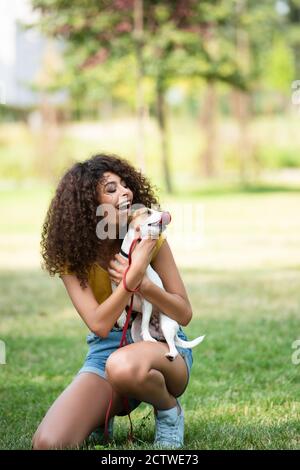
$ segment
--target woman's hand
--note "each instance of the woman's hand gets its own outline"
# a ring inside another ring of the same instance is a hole
[[[124,275],[124,273],[128,266],[128,261],[124,259],[121,255],[117,254],[116,253],[115,258],[115,259],[110,261],[108,270],[109,276],[112,282],[114,282],[117,286],[121,282]],[[148,287],[149,283],[151,283],[150,279],[148,278],[147,274],[144,274],[139,291],[142,295],[142,291]]]
[[[117,285],[121,282],[123,277],[124,273],[128,266],[128,260],[125,260],[121,255],[117,254],[116,254],[114,259],[109,262],[108,272],[111,280],[112,281]]]
[[[144,274],[151,260],[156,244],[157,240],[149,238],[143,240],[136,245],[132,253],[132,263],[129,271],[133,271],[139,273],[142,283],[140,287],[141,291],[142,290],[149,285],[150,279]],[[120,254],[115,254],[115,259],[110,261],[108,271],[111,280],[117,285],[121,282],[125,271],[129,265],[128,260],[124,259]],[[136,238],[138,238],[139,232],[139,227],[136,231]]]
[[[156,247],[157,239],[152,239],[151,237],[142,239],[139,243],[137,243],[132,253],[131,258],[132,260],[131,269],[141,274],[141,278],[143,277],[147,268],[151,261],[154,252]],[[135,238],[139,238],[140,229],[138,225],[135,231]]]

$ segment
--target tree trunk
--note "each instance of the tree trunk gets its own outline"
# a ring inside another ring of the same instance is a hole
[[[144,73],[143,60],[143,56],[142,52],[143,48],[143,0],[134,0],[134,32],[135,44],[136,66],[136,105],[137,127],[137,135],[136,158],[139,169],[144,173],[146,172],[145,153],[145,111],[143,87],[143,79]]]
[[[46,93],[42,93],[42,95],[39,106],[39,110],[41,118],[41,126],[38,138],[36,169],[39,176],[47,180],[51,180],[56,177],[57,152],[61,138],[61,130],[58,124],[58,118],[57,111],[54,106],[50,104],[49,97]]]
[[[167,131],[166,120],[166,108],[164,92],[164,88],[160,80],[158,78],[157,82],[157,86],[156,90],[157,94],[157,112],[159,127],[161,144],[162,156],[162,168],[167,192],[170,194],[173,192],[170,169],[169,160],[169,151]]]
[[[213,82],[208,83],[204,98],[203,109],[200,120],[200,124],[203,128],[205,136],[205,147],[203,152],[201,156],[201,171],[203,167],[203,170],[205,176],[209,178],[215,176],[216,172],[216,163],[217,135],[217,97],[215,85]]]
[[[235,89],[232,96],[233,113],[237,121],[239,128],[238,150],[239,160],[239,171],[242,184],[247,184],[249,176],[250,161],[252,152],[251,149],[251,142],[249,132],[250,110],[250,97],[248,93]],[[250,57],[249,34],[245,29],[241,27],[241,19],[246,10],[246,0],[237,0],[235,7],[235,11],[237,24],[236,31],[236,58],[240,66],[240,71],[245,74],[249,73],[251,60]]]
[[[250,99],[249,94],[235,89],[232,93],[232,100],[233,114],[237,121],[239,129],[238,146],[237,150],[239,157],[239,169],[240,179],[243,185],[248,183],[249,177],[249,169],[251,161],[252,151],[251,141],[249,133],[250,111]]]
[[[110,94],[106,94],[108,95],[101,101],[100,107],[99,114],[100,119],[107,120],[112,120],[113,118],[113,104],[112,97]]]

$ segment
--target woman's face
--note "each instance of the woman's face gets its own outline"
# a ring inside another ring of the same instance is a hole
[[[128,213],[133,199],[133,195],[132,191],[128,188],[125,181],[117,175],[111,172],[105,172],[103,176],[104,178],[102,182],[99,187],[99,204],[105,204],[109,205],[103,209],[109,209],[108,215],[107,217],[108,223],[119,225],[122,225],[127,222]],[[119,206],[124,204],[123,209]],[[128,200],[129,204],[125,205]]]

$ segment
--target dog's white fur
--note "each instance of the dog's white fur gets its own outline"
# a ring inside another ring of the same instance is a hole
[[[160,234],[165,230],[166,226],[170,221],[168,214],[151,209],[143,208],[135,211],[131,216],[132,219],[127,233],[124,239],[121,247],[122,251],[128,255],[131,244],[135,237],[135,226],[140,225],[140,235],[142,239],[147,237],[158,238]],[[176,346],[184,348],[192,348],[202,342],[205,336],[201,336],[192,341],[185,341],[178,337],[179,324],[174,320],[161,312],[159,315],[159,323],[161,331],[169,347],[169,351],[165,356],[170,360],[174,360],[178,354]],[[134,343],[142,340],[147,341],[156,342],[149,330],[150,319],[152,314],[152,304],[146,300],[138,293],[134,295],[140,298],[140,308],[136,307],[134,309],[142,312],[142,318],[138,315],[132,324],[131,333]],[[150,265],[147,268],[146,273],[150,280],[164,290],[163,284],[159,276]],[[126,320],[126,311],[124,310],[119,318],[117,322],[122,329]],[[117,286],[112,281],[112,289],[115,290]]]

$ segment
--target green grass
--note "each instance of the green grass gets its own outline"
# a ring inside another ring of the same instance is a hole
[[[189,337],[206,333],[206,338],[202,345],[194,349],[194,362],[190,384],[182,398],[186,419],[185,449],[300,449],[300,436],[299,367],[292,364],[292,342],[299,338],[300,281],[299,218],[300,195],[296,192],[257,193],[209,194],[196,199],[206,205],[208,242],[201,253],[195,253],[193,266],[181,263],[180,269],[193,306],[194,316],[186,331]],[[28,240],[36,238],[50,192],[39,193],[33,189],[16,194],[13,190],[4,194],[7,217],[3,220],[2,251],[14,236],[14,246],[1,262],[0,281],[0,338],[6,342],[8,364],[0,366],[0,449],[28,449],[35,430],[50,405],[70,382],[82,364],[87,348],[85,341],[87,330],[72,306],[60,280],[50,278],[39,269],[35,258],[28,255],[27,250],[35,254],[36,246],[28,247]],[[150,406],[143,405],[132,413],[134,432],[137,439],[133,447],[138,449],[151,449],[154,432],[154,422]],[[127,418],[116,418],[116,439],[111,448],[121,449],[132,448],[125,440],[129,426]],[[7,216],[16,213],[22,202],[21,220]],[[175,246],[175,256],[182,259]]]

